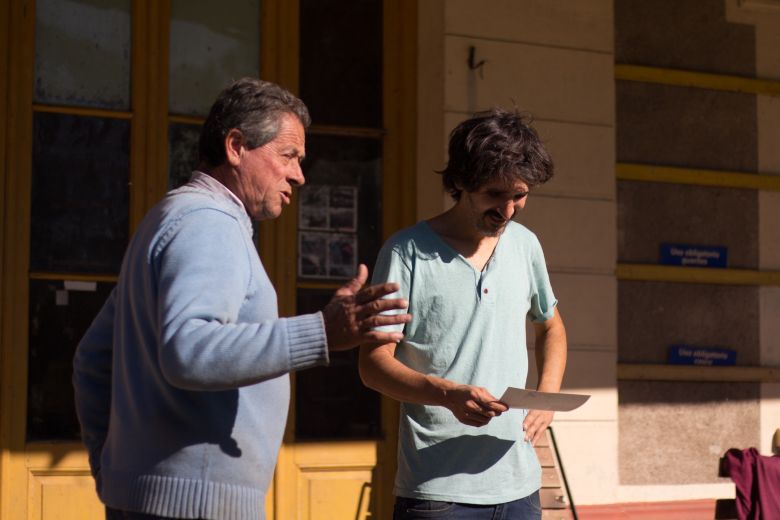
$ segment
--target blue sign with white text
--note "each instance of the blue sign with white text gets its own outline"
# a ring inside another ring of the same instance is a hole
[[[708,267],[725,268],[727,265],[727,248],[718,246],[706,246],[683,244],[673,244],[665,243],[660,245],[660,263],[667,265],[678,265],[696,267]]]
[[[712,366],[719,365],[736,365],[736,351],[731,349],[707,347],[700,347],[684,345],[674,345],[669,347],[668,356],[668,362],[672,364]]]

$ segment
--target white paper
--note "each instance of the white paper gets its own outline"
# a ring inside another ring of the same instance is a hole
[[[555,411],[570,411],[575,409],[582,405],[589,399],[589,395],[563,393],[551,393],[508,387],[499,400],[511,408],[516,408]]]

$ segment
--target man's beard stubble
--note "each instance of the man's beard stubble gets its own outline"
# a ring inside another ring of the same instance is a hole
[[[481,235],[488,237],[496,237],[500,236],[506,227],[509,221],[504,219],[501,215],[493,211],[488,211],[483,213],[477,221],[476,226]],[[499,219],[502,223],[497,225],[496,223]]]

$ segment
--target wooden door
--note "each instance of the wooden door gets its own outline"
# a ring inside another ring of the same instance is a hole
[[[3,234],[2,399],[0,409],[0,518],[7,519],[103,518],[75,417],[70,379],[72,357],[76,344],[114,286],[126,243],[143,214],[194,165],[197,129],[215,95],[233,77],[260,75],[260,2],[222,1],[223,10],[209,12],[207,7],[186,1],[126,0],[14,0],[3,4],[9,48],[7,114],[3,121],[6,148]]]
[[[0,520],[86,519],[103,518],[73,412],[70,365],[75,346],[114,285],[125,246],[141,217],[167,190],[185,180],[194,165],[198,131],[213,96],[231,79],[248,75],[275,81],[309,99],[315,124],[307,137],[311,162],[306,168],[333,202],[332,221],[350,217],[352,225],[300,226],[298,207],[289,208],[279,220],[258,226],[260,254],[278,290],[281,314],[311,311],[344,279],[354,259],[372,263],[377,246],[390,232],[413,220],[413,122],[414,19],[412,2],[356,1],[349,23],[337,33],[317,24],[328,14],[335,21],[351,12],[341,2],[232,0],[218,3],[181,0],[11,0],[0,7],[0,24],[9,53],[2,53],[0,122],[0,199],[3,203],[2,242],[0,387]],[[294,400],[274,482],[266,504],[269,518],[387,518],[394,460],[395,407],[357,384],[354,353],[335,358],[331,369],[293,375]],[[308,235],[331,245],[358,246],[353,258],[343,251],[322,271],[303,273],[298,246]],[[336,421],[323,420],[322,408],[342,403]],[[352,92],[337,80],[362,81]],[[321,383],[335,392],[312,393],[313,385]],[[350,109],[357,119],[339,120]],[[336,45],[322,55],[322,44]]]
[[[149,150],[142,133],[147,117],[143,101],[145,75],[135,48],[145,36],[132,20],[146,15],[147,4],[125,0],[109,0],[101,6],[90,3],[16,0],[5,3],[9,52],[7,114],[3,121],[6,139],[3,244],[2,382],[0,399],[0,515],[3,519],[82,518],[100,517],[103,508],[97,503],[73,411],[70,366],[74,345],[112,287],[129,233],[143,208],[143,157]]]
[[[297,92],[310,108],[314,125],[307,134],[307,158],[303,165],[307,183],[296,196],[295,205],[274,224],[276,233],[260,233],[264,262],[272,264],[282,314],[289,315],[320,310],[339,286],[353,274],[356,263],[365,263],[371,268],[382,241],[393,232],[414,221],[415,76],[416,6],[414,2],[348,0],[299,0],[296,78]],[[274,483],[275,519],[391,519],[398,406],[361,385],[357,371],[357,351],[332,355],[331,366],[292,374],[293,398]]]

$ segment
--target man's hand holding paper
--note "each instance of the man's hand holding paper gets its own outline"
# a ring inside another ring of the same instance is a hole
[[[511,408],[522,408],[530,410],[523,423],[523,429],[525,433],[525,440],[531,442],[533,446],[551,422],[555,411],[570,411],[577,408],[586,402],[590,396],[579,394],[541,392],[511,387],[508,387],[499,401]]]

